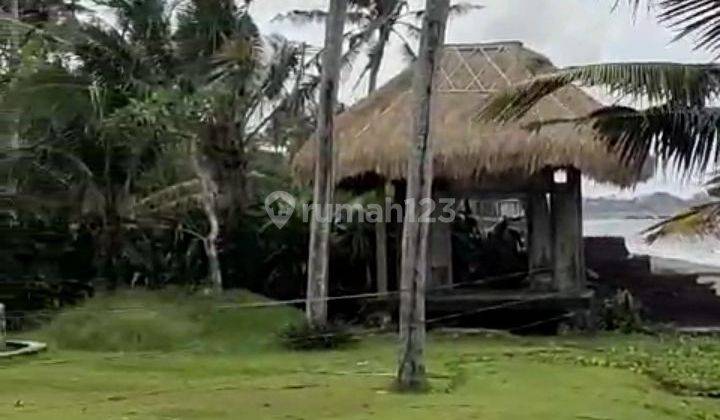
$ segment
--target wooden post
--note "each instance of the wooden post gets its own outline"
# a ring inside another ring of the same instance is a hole
[[[582,218],[581,175],[579,170],[569,167],[566,171],[566,183],[560,183],[554,182],[551,202],[554,247],[553,260],[553,282],[556,289],[562,293],[571,293],[581,290],[585,284],[585,275],[582,224]]]
[[[387,209],[385,205],[387,200],[388,194],[392,187],[390,183],[379,189],[379,197],[381,200],[381,205],[384,210],[381,219],[375,223],[376,255],[376,281],[377,291],[381,294],[383,299],[387,297],[388,287],[388,271],[387,232],[387,225],[390,215],[386,213]]]
[[[438,220],[443,212],[443,206],[438,204],[435,209],[433,216],[434,220],[431,225],[430,230],[429,253],[430,276],[428,288],[445,287],[452,284],[452,223]],[[437,204],[438,198],[435,198]]]
[[[553,235],[550,211],[546,193],[542,192],[530,192],[527,197],[528,247],[528,264],[530,272],[531,288],[535,290],[549,291],[553,288],[551,271],[553,267]]]
[[[429,229],[430,225],[428,221],[421,218],[426,210],[432,195],[433,171],[433,155],[431,133],[431,101],[434,90],[434,77],[441,55],[449,10],[449,0],[427,0],[418,58],[414,65],[415,71],[413,82],[413,101],[415,105],[411,117],[413,121],[412,137],[410,143],[407,177],[407,197],[403,231],[400,294],[400,329],[401,351],[400,365],[398,371],[398,386],[400,390],[419,390],[426,388],[426,377],[424,361],[425,333],[425,287],[428,268],[427,259]]]

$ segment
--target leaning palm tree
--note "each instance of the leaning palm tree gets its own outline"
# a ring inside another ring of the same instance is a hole
[[[503,122],[522,119],[541,100],[570,85],[605,88],[613,95],[636,102],[644,102],[649,106],[639,109],[616,105],[603,107],[589,114],[567,119],[524,121],[528,129],[539,129],[547,125],[566,123],[592,126],[602,139],[626,161],[644,162],[653,154],[659,162],[684,174],[703,173],[710,169],[716,169],[720,161],[720,109],[712,105],[720,94],[720,65],[715,63],[699,64],[637,62],[600,64],[565,68],[548,74],[542,74],[496,94],[481,112],[481,118]],[[720,51],[720,3],[715,1],[693,0],[628,0],[635,9],[645,2],[655,12],[660,22],[677,31],[676,39],[688,36],[694,37],[697,48]],[[653,227],[648,233],[651,240],[674,233],[705,234],[709,232],[720,204],[708,203]]]

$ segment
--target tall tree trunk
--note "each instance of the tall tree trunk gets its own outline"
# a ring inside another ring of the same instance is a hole
[[[380,220],[375,223],[376,253],[376,283],[377,291],[384,296],[388,292],[387,245],[387,215],[383,214]],[[368,90],[368,96],[372,94],[377,88],[378,78],[386,46],[389,38],[391,26],[385,24],[380,28],[380,32],[377,49],[371,57]],[[387,184],[379,189],[379,194],[383,207],[387,196]]]
[[[209,225],[209,230],[203,241],[204,250],[208,259],[208,278],[214,293],[221,294],[223,290],[223,281],[219,253],[217,245],[220,237],[228,241],[236,231],[246,208],[248,199],[247,176],[247,160],[245,146],[241,140],[240,132],[227,109],[221,109],[213,114],[213,120],[204,125],[200,133],[200,145],[193,145],[193,163],[202,188],[202,206]]]
[[[13,71],[19,68],[20,64],[20,54],[19,50],[20,44],[20,37],[18,29],[15,25],[11,25],[11,49],[12,49],[10,66]],[[19,116],[17,112],[15,112],[12,117],[11,139],[10,142],[11,148],[15,149],[19,148]],[[10,0],[10,14],[12,19],[19,21],[20,17],[19,0]]]
[[[390,22],[389,22],[381,26],[377,47],[370,59],[370,64],[368,90],[368,94],[374,92],[377,88],[379,74],[384,56],[385,49],[387,45],[392,27]]]
[[[223,283],[221,267],[217,247],[217,242],[220,232],[220,225],[217,213],[217,198],[219,193],[218,188],[211,174],[212,171],[207,168],[207,158],[199,155],[196,150],[193,150],[193,164],[196,174],[200,180],[201,190],[201,201],[203,209],[209,224],[209,231],[202,240],[208,263],[208,279],[214,294],[218,295],[222,294],[223,288]]]
[[[248,199],[247,184],[247,168],[248,164],[245,147],[240,138],[239,131],[231,117],[222,110],[214,116],[214,121],[210,122],[204,127],[201,151],[205,171],[218,190],[216,211],[222,220],[222,228],[223,234],[233,231],[237,226],[246,208]]]
[[[19,133],[19,112],[10,104],[10,108],[3,111],[8,112],[9,121],[6,130],[3,134],[7,136],[7,142],[3,145],[11,150],[20,148]],[[14,77],[14,72],[19,68],[20,62],[20,56],[19,52],[20,38],[17,26],[13,23],[10,27],[10,35],[9,44],[10,50],[8,66],[11,77]],[[5,190],[11,194],[15,193],[17,189],[17,180],[13,173],[13,169],[11,167],[8,171],[3,173],[0,183]],[[7,13],[5,17],[18,21],[20,16],[19,9],[19,0],[6,0],[5,2]]]
[[[317,158],[314,185],[314,212],[311,222],[311,231],[309,253],[306,313],[308,321],[313,326],[324,326],[327,322],[327,309],[329,250],[329,239],[332,222],[331,208],[334,186],[333,156],[334,117],[340,73],[343,35],[347,11],[347,0],[330,0],[329,18],[326,24],[325,47],[322,59],[322,76],[320,88],[320,101],[316,134],[317,146]]]
[[[432,196],[433,168],[433,155],[431,133],[431,101],[434,88],[434,76],[444,41],[446,25],[449,11],[449,0],[427,0],[418,60],[415,66],[415,74],[413,82],[414,101],[416,105],[414,110],[413,135],[408,163],[406,211],[404,221],[402,247],[400,322],[401,354],[398,376],[398,385],[401,390],[414,390],[423,389],[426,385],[424,358],[425,334],[425,286],[428,269],[428,250],[429,220],[419,220]]]

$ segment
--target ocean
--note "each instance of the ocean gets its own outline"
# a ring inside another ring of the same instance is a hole
[[[621,236],[625,238],[627,247],[632,254],[641,255],[648,255],[659,258],[666,259],[680,260],[695,264],[720,268],[720,240],[714,239],[684,238],[661,239],[651,245],[645,242],[641,232],[659,221],[654,219],[592,219],[584,221],[584,236]]]

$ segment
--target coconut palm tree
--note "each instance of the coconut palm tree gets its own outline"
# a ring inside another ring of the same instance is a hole
[[[344,63],[350,63],[361,54],[364,49],[367,53],[367,62],[358,79],[358,83],[367,76],[369,94],[376,90],[379,76],[388,45],[392,42],[398,42],[407,56],[414,60],[417,56],[411,41],[420,37],[421,29],[417,24],[418,19],[422,18],[425,10],[413,10],[408,0],[349,0],[348,23],[352,25],[352,29],[344,35],[348,42],[348,49],[345,53],[343,59]],[[313,10],[295,10],[277,16],[276,19],[284,19],[303,24],[321,21],[327,18],[327,12],[323,10],[311,9]],[[459,16],[483,7],[469,2],[460,2],[450,6],[450,16]]]
[[[482,118],[501,121],[518,120],[542,99],[569,85],[606,88],[613,95],[639,102],[644,101],[649,106],[639,109],[615,105],[604,107],[590,114],[561,120],[534,121],[527,123],[528,129],[538,129],[545,125],[563,123],[580,124],[592,126],[613,150],[618,151],[623,159],[629,162],[645,162],[652,154],[661,163],[685,174],[701,173],[716,168],[720,162],[720,109],[712,105],[720,93],[720,66],[715,63],[699,64],[638,62],[640,63],[609,63],[565,68],[548,74],[543,74],[498,93],[481,112]],[[677,32],[676,38],[691,37],[696,41],[696,47],[713,51],[720,51],[720,4],[714,1],[692,0],[628,0],[635,10],[645,3],[656,14],[659,21]],[[720,208],[720,203],[714,202],[694,209],[651,228],[649,238],[654,239],[673,233],[688,233],[701,234],[709,232],[709,223]]]
[[[316,133],[318,141],[318,159],[315,172],[313,201],[315,205],[315,213],[312,218],[308,262],[308,276],[306,313],[308,322],[312,327],[321,328],[327,324],[327,309],[329,254],[329,244],[333,210],[331,208],[334,190],[333,153],[334,120],[341,67],[343,36],[347,12],[347,2],[343,0],[330,1],[326,26],[325,43],[322,59],[322,80],[320,86],[320,102]]]
[[[424,358],[425,334],[425,288],[427,272],[427,260],[429,225],[428,220],[418,220],[423,208],[422,203],[429,201],[432,195],[433,173],[433,154],[430,140],[431,124],[431,104],[435,74],[445,38],[446,24],[448,18],[449,0],[428,0],[420,45],[420,55],[415,67],[413,89],[416,105],[414,112],[413,136],[408,160],[406,212],[403,225],[400,291],[400,325],[401,357],[397,380],[400,388],[406,390],[423,389],[426,385]]]

